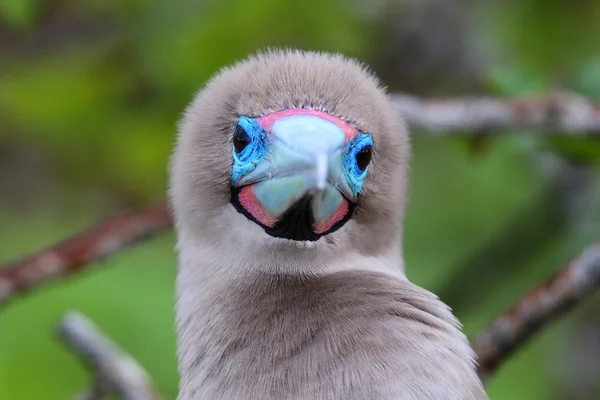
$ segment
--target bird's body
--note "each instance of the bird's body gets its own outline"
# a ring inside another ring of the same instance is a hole
[[[171,193],[178,237],[179,259],[177,317],[179,366],[181,377],[179,400],[210,399],[358,399],[487,399],[475,369],[472,350],[448,307],[432,294],[406,280],[400,244],[409,150],[408,137],[402,121],[374,78],[355,63],[341,57],[301,52],[278,52],[257,56],[219,74],[198,96],[186,114],[173,160]]]

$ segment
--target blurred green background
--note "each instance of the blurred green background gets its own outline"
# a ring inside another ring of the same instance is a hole
[[[567,89],[600,101],[600,2],[596,0],[516,0],[496,1],[426,0],[307,0],[285,3],[273,0],[170,0],[0,0],[0,262],[12,260],[86,227],[108,213],[139,206],[165,197],[166,165],[180,113],[206,79],[219,68],[266,46],[285,46],[341,52],[368,62],[392,90],[425,96],[479,94],[506,96],[531,95]],[[492,139],[440,138],[413,131],[414,157],[405,238],[407,273],[413,281],[433,291],[453,307],[471,335],[533,286],[565,263],[600,233],[600,141],[589,139],[558,139],[518,131]],[[91,379],[79,359],[56,341],[55,323],[65,310],[76,309],[86,314],[148,369],[160,390],[170,398],[177,396],[177,378],[173,324],[174,236],[170,233],[122,253],[96,269],[19,299],[0,311],[0,399],[66,399],[84,390]],[[492,399],[600,399],[600,297],[594,296],[576,311],[544,331],[501,368],[488,387]]]

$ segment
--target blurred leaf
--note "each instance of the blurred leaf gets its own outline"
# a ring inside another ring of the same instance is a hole
[[[466,257],[492,238],[507,220],[535,197],[545,185],[542,174],[529,157],[530,151],[520,138],[510,138],[496,139],[485,157],[473,159],[448,145],[454,140],[419,136],[414,137],[410,198],[405,224],[405,255],[408,277],[415,282],[435,292],[453,276],[452,266],[459,265]]]
[[[195,10],[189,10],[188,2],[180,0],[172,3],[158,2],[140,33],[144,39],[140,41],[139,55],[140,69],[145,76],[166,92],[181,96],[187,103],[188,97],[207,79],[221,67],[243,58],[259,49],[272,46],[292,46],[302,48],[343,52],[348,55],[357,55],[366,47],[368,35],[364,24],[340,2],[333,0],[309,0],[287,3],[284,7],[277,0],[259,0],[251,2],[243,0],[231,0],[199,3]],[[183,104],[177,103],[176,109],[180,109]]]
[[[576,0],[568,2],[561,0],[509,0],[502,2],[489,2],[491,9],[489,15],[493,16],[495,29],[500,38],[499,42],[519,59],[520,63],[536,70],[550,72],[559,77],[567,76],[583,61],[588,58],[590,53],[597,53],[598,49],[597,43],[600,38],[600,2],[593,0]]]
[[[40,5],[40,0],[4,0],[0,2],[0,22],[3,21],[15,29],[24,29],[33,27],[38,9]]]
[[[486,76],[485,83],[488,90],[499,95],[531,95],[545,92],[551,87],[551,83],[546,75],[543,73],[522,67],[523,66],[501,66],[490,69]]]
[[[600,163],[600,141],[596,138],[579,138],[557,136],[548,138],[547,142],[547,146],[557,152],[564,157],[578,163]]]
[[[574,79],[574,89],[582,95],[590,98],[591,100],[600,101],[600,57],[596,57],[585,62],[579,72]]]
[[[70,51],[32,63],[28,62],[13,66],[5,75],[0,88],[0,106],[15,125],[22,129],[30,131],[33,135],[43,135],[53,131],[55,139],[67,135],[79,137],[84,133],[81,128],[86,126],[91,117],[97,114],[99,106],[110,104],[110,99],[120,94],[123,88],[118,86],[110,72],[103,68],[102,59],[105,55],[105,49],[99,45],[92,47],[84,48],[75,48]]]

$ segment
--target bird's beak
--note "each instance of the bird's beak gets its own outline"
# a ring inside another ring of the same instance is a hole
[[[243,209],[262,225],[267,228],[277,230],[276,236],[300,240],[315,240],[322,234],[332,230],[336,224],[343,223],[350,212],[356,198],[344,175],[343,166],[345,152],[346,136],[343,130],[334,123],[313,115],[293,115],[277,119],[270,128],[269,137],[270,143],[268,155],[254,170],[242,177],[236,185],[239,189],[238,200]]]

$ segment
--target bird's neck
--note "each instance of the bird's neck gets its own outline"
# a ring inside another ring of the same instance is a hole
[[[450,349],[450,354],[459,354],[459,358],[448,363],[464,362],[461,368],[472,369],[472,356],[468,343],[457,327],[457,322],[446,307],[436,297],[408,282],[401,273],[394,274],[383,262],[376,268],[371,268],[373,260],[367,257],[348,262],[351,268],[343,271],[339,266],[322,274],[284,273],[281,269],[263,270],[247,266],[258,260],[253,257],[240,256],[232,249],[229,254],[215,254],[215,247],[203,248],[180,247],[180,267],[177,280],[177,306],[178,354],[181,379],[179,400],[251,398],[323,398],[319,388],[344,388],[338,384],[352,375],[352,381],[360,387],[368,388],[375,384],[385,388],[388,382],[398,378],[397,371],[403,368],[418,368],[419,357],[406,358],[405,354],[431,352],[430,343],[419,344],[422,337],[436,337]],[[357,391],[352,398],[371,398],[369,394]],[[236,263],[247,263],[244,275]],[[280,254],[279,263],[293,260]],[[264,257],[270,263],[275,263],[274,254]],[[349,398],[341,392],[329,398]],[[439,360],[444,360],[446,348],[440,350]],[[307,261],[312,257],[297,255]]]
[[[279,293],[278,301],[288,302],[289,307],[295,307],[294,301],[287,298],[285,288],[294,290],[294,285],[300,285],[307,280],[325,277],[341,272],[358,272],[375,273],[396,280],[405,281],[403,266],[399,247],[377,258],[350,251],[344,251],[325,242],[311,245],[297,245],[293,242],[273,241],[261,248],[256,248],[251,244],[242,245],[238,242],[221,241],[217,242],[186,240],[184,235],[180,235],[179,247],[179,270],[177,280],[177,306],[178,354],[183,389],[190,378],[196,384],[199,376],[207,376],[218,364],[217,355],[228,351],[229,341],[258,336],[255,318],[240,320],[239,315],[256,315],[270,310],[276,304],[266,305],[263,300],[275,293]],[[271,336],[272,346],[285,346],[285,338],[290,334],[282,331],[279,339]],[[257,301],[262,302],[264,310],[256,309]],[[298,329],[292,325],[285,325],[286,330]],[[306,307],[298,302],[298,307]],[[187,399],[182,394],[179,399]]]

